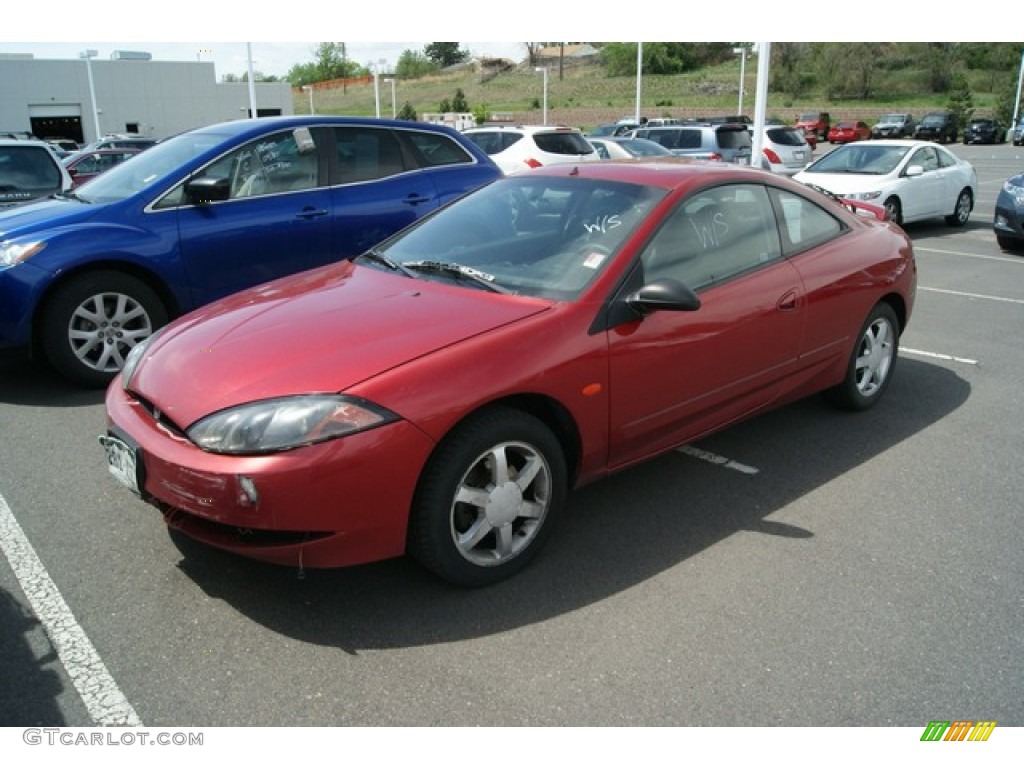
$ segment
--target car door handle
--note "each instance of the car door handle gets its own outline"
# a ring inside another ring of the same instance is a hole
[[[432,198],[414,193],[408,196],[404,201],[406,204],[413,205],[417,205],[429,202]]]
[[[777,307],[780,311],[793,311],[797,309],[798,303],[798,295],[796,289],[791,289],[778,300]]]
[[[324,209],[318,209],[311,207],[307,207],[295,215],[299,219],[310,220],[327,215],[328,211]]]

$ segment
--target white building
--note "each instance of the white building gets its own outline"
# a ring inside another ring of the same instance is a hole
[[[248,117],[251,108],[248,82],[217,83],[213,62],[153,62],[146,54],[117,52],[109,59],[40,59],[14,54],[0,55],[0,133],[28,131],[41,138],[68,138],[83,144],[97,139],[96,116],[99,123],[99,135],[114,133],[135,133],[159,139],[205,125]],[[293,115],[291,86],[286,82],[254,83],[256,115]],[[91,99],[88,67],[92,70],[95,111]]]

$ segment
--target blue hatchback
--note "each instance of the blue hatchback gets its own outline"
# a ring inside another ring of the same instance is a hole
[[[41,354],[64,376],[84,386],[103,386],[118,372],[130,350],[171,318],[223,296],[263,282],[359,254],[433,210],[502,176],[493,160],[457,132],[446,127],[402,121],[306,116],[235,121],[199,129],[168,139],[67,194],[0,213],[0,349],[28,349]]]

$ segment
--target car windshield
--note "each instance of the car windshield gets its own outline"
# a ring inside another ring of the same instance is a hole
[[[851,145],[845,145],[829,153],[806,169],[809,173],[837,173],[885,175],[893,171],[913,147],[902,145],[881,145],[874,143],[858,143]]]
[[[51,191],[59,191],[61,184],[61,176],[56,161],[46,148],[40,146],[27,144],[22,146],[14,145],[0,147],[0,200],[6,203],[40,196]]]
[[[905,115],[901,113],[894,113],[892,114],[887,114],[882,116],[879,121],[881,123],[902,123],[905,119]]]
[[[943,115],[928,115],[923,118],[922,123],[924,125],[941,125],[945,119]]]
[[[541,176],[504,178],[467,196],[377,247],[369,264],[387,263],[426,279],[452,279],[459,272],[472,276],[474,282],[503,292],[566,300],[574,299],[605,269],[624,242],[666,193],[663,189],[613,181]]]
[[[187,133],[170,139],[133,157],[133,162],[120,164],[90,181],[88,185],[76,190],[76,197],[90,203],[111,203],[125,199],[156,183],[189,161],[224,141],[224,137],[215,134]]]

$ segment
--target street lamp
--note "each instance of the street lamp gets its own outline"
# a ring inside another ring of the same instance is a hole
[[[309,96],[309,105],[310,115],[315,114],[314,108],[313,95],[313,88],[311,85],[307,85],[301,87],[303,91],[307,92]]]
[[[379,76],[381,67],[387,64],[387,60],[383,59],[379,59],[377,63],[373,65],[374,90],[376,118],[380,119],[381,115],[379,83]]]
[[[396,98],[396,82],[394,78],[384,78],[383,82],[391,84],[392,118],[397,119]]]
[[[548,86],[548,67],[544,66],[535,67],[535,71],[543,73],[543,93],[542,124],[547,125]]]
[[[99,120],[99,111],[97,106],[95,92],[93,76],[91,66],[91,59],[99,54],[96,49],[88,49],[79,53],[79,58],[85,59],[87,70],[87,75],[94,122],[94,127],[97,141],[102,137]]]
[[[747,53],[747,48],[745,46],[733,48],[733,53],[741,56],[741,64],[739,86],[739,95],[737,115],[743,115],[743,109],[744,86],[745,74],[745,61]]]

